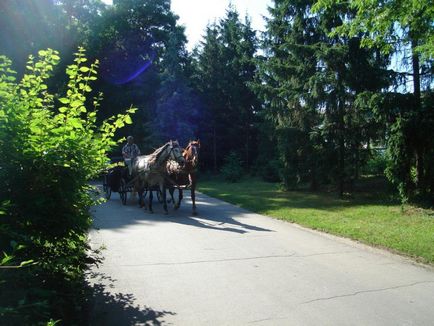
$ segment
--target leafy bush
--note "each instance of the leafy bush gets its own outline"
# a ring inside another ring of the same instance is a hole
[[[233,152],[232,152],[225,158],[225,162],[221,169],[221,172],[225,180],[229,181],[230,182],[236,182],[240,180],[241,179],[243,170],[242,169],[242,163],[240,157],[237,153]]]
[[[385,153],[381,151],[377,151],[375,152],[374,152],[371,158],[367,161],[365,166],[363,168],[363,174],[367,175],[371,175],[375,176],[384,175],[385,173],[386,168],[387,164],[387,158]]]
[[[279,160],[275,159],[274,160],[270,160],[266,162],[260,167],[258,167],[259,174],[262,178],[264,181],[271,182],[277,182],[281,181],[280,173],[278,172],[282,170]]]
[[[0,286],[0,325],[4,320],[11,324],[35,324],[47,322],[52,317],[68,323],[79,323],[77,319],[81,316],[79,297],[84,294],[82,285],[87,261],[86,250],[88,249],[86,236],[91,220],[88,208],[97,202],[88,181],[99,174],[107,162],[106,154],[116,143],[113,139],[116,130],[131,122],[130,115],[136,110],[131,108],[125,114],[110,118],[97,127],[96,118],[99,97],[88,100],[91,90],[90,83],[96,79],[97,62],[87,65],[84,50],[80,48],[72,65],[65,70],[69,78],[64,96],[50,94],[46,82],[54,68],[60,59],[57,52],[52,50],[39,51],[38,60],[30,56],[27,65],[27,72],[19,83],[15,82],[14,72],[10,69],[11,61],[4,57],[0,58],[0,250],[3,254],[0,268],[2,280]]]

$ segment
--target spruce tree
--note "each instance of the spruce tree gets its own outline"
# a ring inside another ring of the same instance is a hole
[[[256,51],[256,38],[248,20],[242,23],[236,10],[229,7],[224,18],[217,24],[216,23],[207,27],[206,34],[197,55],[197,87],[201,94],[206,111],[203,117],[200,129],[204,142],[210,144],[210,151],[203,150],[205,160],[209,160],[215,172],[222,163],[224,158],[232,151],[238,152],[243,162],[248,168],[254,154],[254,148],[251,144],[255,136],[254,124],[255,112],[258,111],[259,103],[256,96],[250,87],[250,83],[254,81],[255,67],[254,55]]]
[[[378,59],[374,50],[361,49],[358,37],[351,38],[333,37],[327,34],[332,27],[341,25],[344,17],[350,17],[351,13],[345,6],[335,7],[331,10],[316,14],[312,12],[313,1],[300,1],[280,0],[274,2],[274,7],[270,9],[270,14],[264,46],[265,59],[261,65],[259,82],[256,88],[264,101],[266,108],[266,115],[273,123],[275,127],[284,183],[286,187],[292,188],[303,182],[309,181],[314,190],[320,182],[334,181],[342,197],[345,183],[351,185],[358,176],[363,158],[360,154],[362,146],[373,136],[370,126],[369,114],[356,106],[356,99],[367,91],[376,91],[385,86],[384,68],[388,60]]]

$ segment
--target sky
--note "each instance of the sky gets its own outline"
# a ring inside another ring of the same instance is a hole
[[[263,17],[268,15],[267,6],[271,5],[272,0],[172,0],[172,10],[180,17],[178,23],[186,27],[186,32],[189,50],[201,40],[207,25],[216,21],[225,16],[225,12],[228,7],[229,3],[233,4],[239,13],[243,22],[246,14],[250,17],[253,29],[263,31],[265,24]]]
[[[252,29],[263,31],[265,24],[263,17],[268,15],[267,6],[271,6],[273,0],[172,0],[172,11],[179,16],[178,23],[186,28],[186,34],[188,41],[187,48],[190,50],[201,40],[207,25],[216,21],[225,16],[225,12],[230,2],[236,8],[240,15],[242,22],[246,14],[251,18]],[[111,4],[112,0],[102,0],[106,3]]]

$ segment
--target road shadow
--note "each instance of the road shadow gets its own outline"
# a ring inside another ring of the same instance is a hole
[[[154,213],[152,214],[147,210],[138,207],[136,198],[127,201],[127,205],[123,205],[116,196],[100,206],[93,207],[92,210],[94,217],[94,227],[96,230],[103,229],[119,229],[135,224],[146,224],[151,225],[157,223],[174,223],[186,225],[194,227],[244,234],[250,232],[274,232],[273,230],[250,224],[244,221],[249,219],[251,212],[215,199],[199,193],[195,196],[199,214],[196,216],[192,216],[192,208],[190,196],[185,196],[180,209],[174,211],[173,204],[168,204],[169,213],[165,216],[162,204],[154,200]]]
[[[89,306],[89,316],[88,321],[89,325],[103,325],[107,326],[130,325],[165,325],[164,317],[168,315],[175,315],[175,313],[168,311],[157,311],[149,307],[144,307],[135,304],[135,298],[133,294],[117,293],[113,292],[115,280],[101,273],[91,273],[89,276],[89,286],[91,293],[91,298]]]
[[[176,211],[172,209],[168,215],[161,216],[161,215],[146,214],[143,218],[148,221],[159,222],[168,222],[203,228],[244,234],[250,232],[275,232],[269,229],[242,222],[240,220],[248,219],[248,214],[252,214],[245,210],[200,194],[199,194],[196,201],[198,208],[198,216],[192,216],[191,209],[191,201],[188,199],[184,199],[181,208]]]

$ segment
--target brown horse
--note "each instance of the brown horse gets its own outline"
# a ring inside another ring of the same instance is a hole
[[[149,190],[149,200],[148,207],[150,212],[152,213],[152,188],[158,185],[163,195],[163,207],[166,214],[167,214],[167,210],[165,184],[166,165],[168,160],[172,160],[182,167],[185,163],[185,159],[181,153],[181,149],[177,141],[170,141],[158,149],[153,153],[149,155],[138,156],[133,164],[133,176],[135,179],[135,189],[139,194],[139,200],[141,207],[142,205],[143,194],[145,190]]]
[[[199,158],[200,141],[190,141],[188,145],[184,150],[182,154],[185,160],[184,167],[172,160],[167,161],[167,172],[168,178],[167,186],[175,209],[179,209],[183,195],[183,187],[189,188],[191,190],[192,210],[192,215],[197,215],[195,199],[195,190],[197,183],[197,179],[196,172]],[[173,195],[176,186],[179,192],[178,202],[176,204]]]

